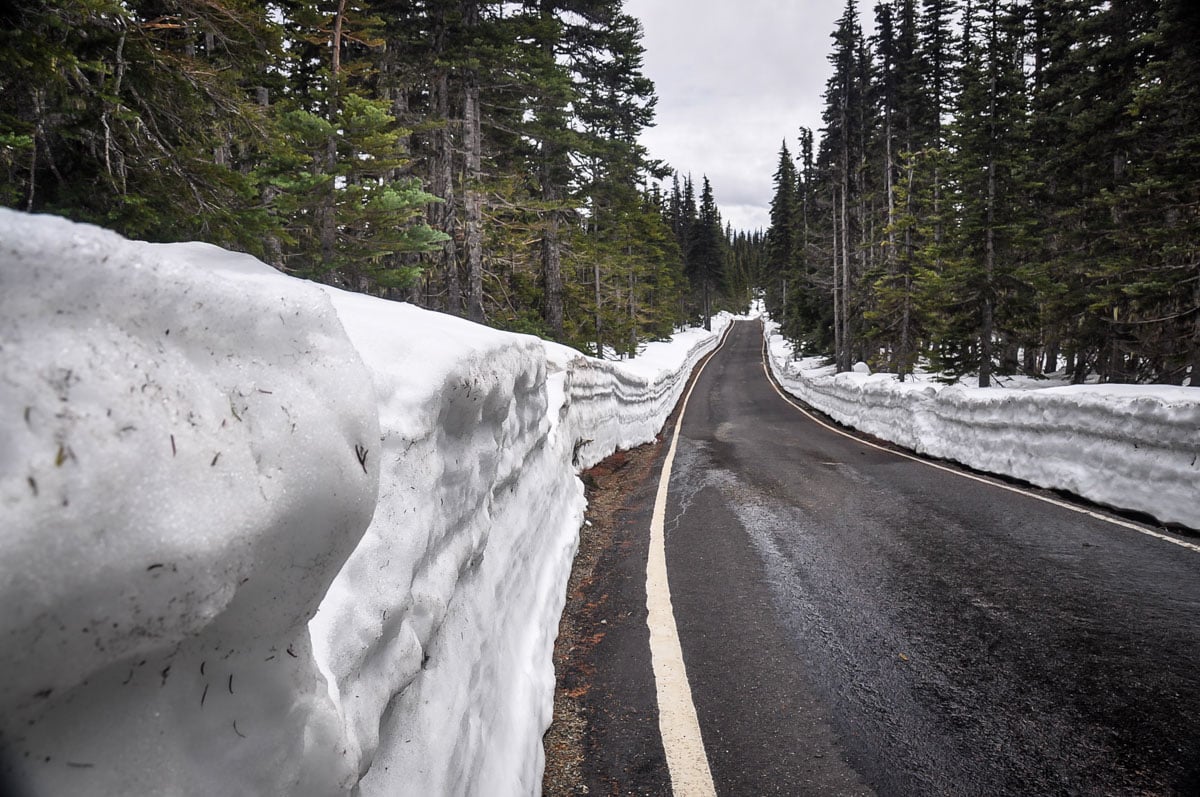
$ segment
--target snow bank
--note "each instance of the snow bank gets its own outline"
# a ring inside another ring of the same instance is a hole
[[[545,355],[539,341],[495,332],[411,307],[330,291],[352,339],[364,355],[379,395],[381,488],[375,519],[333,584],[312,624],[314,644],[346,721],[348,751],[364,794],[447,794],[480,793],[525,794],[536,793],[541,779],[541,734],[549,724],[553,678],[551,649],[584,504],[581,485],[564,463],[563,446],[548,416]]]
[[[536,339],[496,332],[463,321],[286,278],[251,258],[198,244],[148,245],[63,220],[0,211],[0,601],[0,738],[4,770],[35,794],[528,794],[540,790],[542,733],[549,724],[554,680],[550,654],[585,502],[576,472],[617,448],[653,439],[682,390],[690,368],[717,343],[717,334],[691,331],[626,363],[599,362]]]
[[[324,790],[338,780],[340,724],[309,649],[306,623],[373,513],[379,474],[361,468],[354,451],[379,437],[371,382],[326,296],[313,285],[281,278],[257,261],[203,245],[151,246],[50,217],[32,217],[0,212],[0,512],[0,720],[6,753],[42,794],[150,794],[176,782],[192,793],[278,793],[302,783]]]
[[[793,361],[788,343],[772,333],[776,325],[768,324],[771,369],[786,390],[838,422],[927,455],[956,461],[978,470],[1010,476],[1047,488],[1064,490],[1108,506],[1147,513],[1161,521],[1200,529],[1200,505],[1196,500],[1200,476],[1200,390],[1169,386],[1087,385],[1028,390],[985,389],[897,381],[888,374],[833,373],[813,359]]]
[[[565,396],[560,410],[566,435],[572,443],[572,462],[578,470],[589,468],[615,451],[653,441],[680,397],[694,366],[716,347],[720,337],[735,317],[722,312],[712,319],[712,332],[694,328],[675,335],[670,342],[649,343],[635,360],[623,361],[601,361],[585,357],[572,349],[547,342],[547,358],[553,371],[562,377]]]

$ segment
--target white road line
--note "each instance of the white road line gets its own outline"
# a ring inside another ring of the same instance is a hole
[[[954,475],[1031,498],[1159,539],[1199,553],[1200,546],[1159,532],[1131,522],[1049,497],[953,468],[944,466],[921,457],[872,443],[827,423],[806,410],[795,402],[794,398],[783,392],[770,372],[768,361],[769,353],[767,343],[764,338],[762,365],[770,385],[785,402],[814,422],[831,431],[865,446],[890,453]]]
[[[725,344],[733,326],[731,322],[719,345],[697,371],[682,401],[669,448],[663,463],[651,519],[646,585],[650,652],[656,687],[660,731],[672,785],[672,793],[680,797],[715,797],[715,790],[690,689],[674,616],[667,574],[664,528],[668,487],[681,427],[689,399],[705,366]]]

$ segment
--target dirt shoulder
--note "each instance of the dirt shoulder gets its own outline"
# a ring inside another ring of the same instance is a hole
[[[653,676],[650,668],[644,585],[650,511],[661,458],[662,445],[658,442],[615,454],[582,474],[589,505],[570,579],[554,655],[557,680],[553,723],[544,738],[547,759],[542,791],[546,795],[591,795],[670,794],[669,779],[658,731]]]

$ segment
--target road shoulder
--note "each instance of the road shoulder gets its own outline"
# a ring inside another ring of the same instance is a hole
[[[592,794],[627,795],[670,794],[669,777],[659,732],[646,622],[645,579],[649,523],[663,450],[660,442],[616,453],[583,474],[589,505],[570,579],[554,655],[557,679],[553,723],[545,735],[546,761],[543,792],[547,796]]]

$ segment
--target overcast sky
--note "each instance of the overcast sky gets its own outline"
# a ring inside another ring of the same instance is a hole
[[[652,157],[664,160],[682,174],[692,173],[698,193],[702,175],[708,175],[724,219],[740,230],[766,229],[775,169],[781,142],[786,138],[790,152],[797,154],[799,127],[808,125],[819,139],[822,92],[831,70],[827,59],[833,29],[846,0],[625,0],[624,10],[644,24],[645,74],[656,83],[658,102],[655,127],[646,130],[641,139]],[[873,0],[859,0],[860,20],[866,30],[871,30]]]

